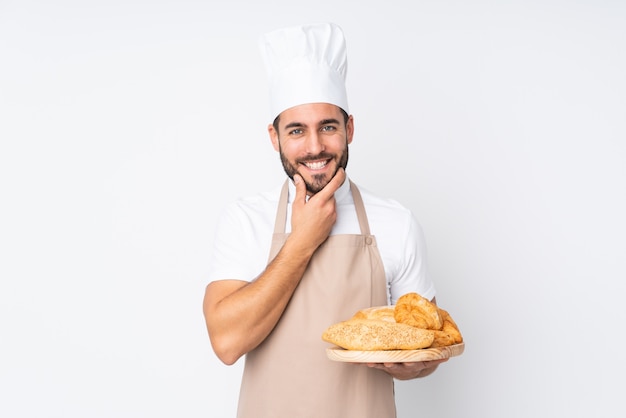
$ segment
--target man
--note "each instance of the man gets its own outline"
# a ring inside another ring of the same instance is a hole
[[[324,352],[329,345],[321,340],[321,334],[331,324],[347,319],[361,308],[391,304],[404,293],[416,292],[434,301],[435,289],[427,273],[425,247],[421,230],[411,212],[394,201],[377,197],[359,188],[347,178],[348,148],[354,137],[354,118],[348,111],[345,77],[347,65],[345,42],[341,29],[332,23],[282,29],[264,35],[262,49],[269,73],[271,123],[268,127],[269,136],[289,178],[281,189],[237,201],[226,210],[219,223],[204,305],[204,313],[212,346],[217,356],[228,365],[246,355],[238,411],[238,417],[270,418],[335,417],[381,418],[394,417],[393,378],[410,379],[431,374],[441,361],[358,365],[330,361]]]

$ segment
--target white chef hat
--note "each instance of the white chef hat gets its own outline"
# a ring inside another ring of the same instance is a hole
[[[265,34],[260,41],[261,52],[268,72],[270,96],[270,115],[273,120],[283,111],[298,105],[310,103],[330,103],[338,106],[349,114],[345,82],[347,70],[347,56],[345,39],[341,28],[333,23],[322,23],[283,28]]]

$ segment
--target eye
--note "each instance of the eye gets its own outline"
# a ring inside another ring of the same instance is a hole
[[[324,132],[332,132],[336,130],[336,127],[332,125],[327,125],[325,126],[324,126],[320,129]]]
[[[290,131],[289,130],[289,135],[301,135],[303,132],[303,130],[299,128],[297,128]]]

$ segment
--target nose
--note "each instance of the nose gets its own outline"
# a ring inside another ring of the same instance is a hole
[[[319,154],[325,150],[325,145],[324,147],[323,139],[320,134],[316,131],[310,133],[306,140],[306,150],[307,154],[314,155]]]

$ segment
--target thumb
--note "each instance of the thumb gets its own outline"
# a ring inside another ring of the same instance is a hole
[[[295,174],[293,177],[294,182],[296,189],[296,193],[294,201],[297,202],[301,202],[305,203],[306,201],[306,187],[305,183],[299,174]]]

